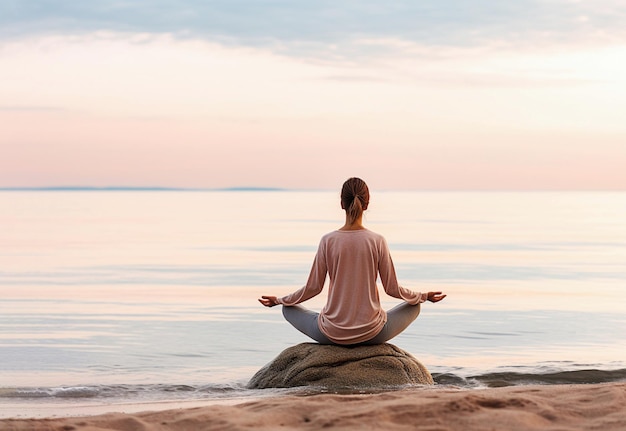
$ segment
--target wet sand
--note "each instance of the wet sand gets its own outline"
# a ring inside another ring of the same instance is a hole
[[[171,405],[171,409],[147,412],[108,413],[100,415],[41,419],[4,419],[0,421],[0,430],[61,430],[65,431],[80,430],[90,431],[109,430],[275,430],[326,429],[349,430],[535,430],[593,430],[614,431],[626,429],[626,382],[608,384],[520,386],[474,390],[438,387],[359,395],[324,394],[307,396],[281,396],[266,398],[234,405],[209,405],[193,407],[186,405]]]

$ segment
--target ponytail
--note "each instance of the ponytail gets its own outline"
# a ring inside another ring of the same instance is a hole
[[[359,196],[354,196],[352,202],[347,210],[349,223],[352,224],[362,215],[363,211],[363,207],[361,203],[361,200]]]

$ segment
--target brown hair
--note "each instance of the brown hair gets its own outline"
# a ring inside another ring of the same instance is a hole
[[[344,182],[341,192],[341,201],[342,207],[346,212],[348,216],[348,220],[351,224],[355,222],[368,207],[370,198],[369,191],[367,184],[361,178],[352,177]]]

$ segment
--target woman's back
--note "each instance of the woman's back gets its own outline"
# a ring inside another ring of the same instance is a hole
[[[384,239],[379,235],[366,229],[360,230],[341,230],[330,233],[324,236],[320,245],[320,250],[324,255],[330,280],[327,303],[320,313],[320,328],[330,338],[339,340],[368,339],[377,333],[387,320],[381,307],[376,282],[384,243]]]

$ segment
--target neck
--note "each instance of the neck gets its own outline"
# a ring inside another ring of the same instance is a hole
[[[353,222],[350,221],[347,215],[346,216],[346,220],[344,226],[339,230],[357,230],[364,229],[364,227],[362,223],[362,215],[359,217]]]

